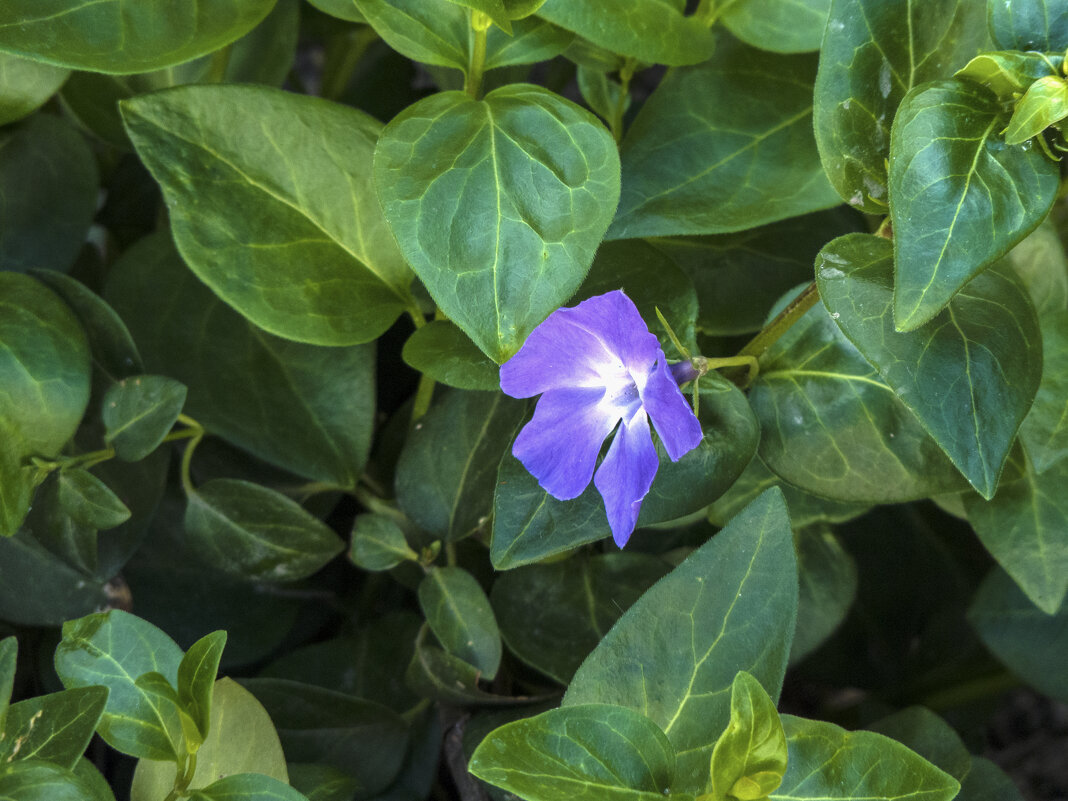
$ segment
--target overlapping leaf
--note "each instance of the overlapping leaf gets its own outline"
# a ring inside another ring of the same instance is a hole
[[[496,675],[501,659],[501,639],[496,620],[488,599],[476,580],[470,573],[459,567],[436,567],[430,569],[418,588],[419,602],[430,628],[448,652],[473,665],[485,679],[492,680]]]
[[[1068,309],[1050,313],[1041,322],[1043,359],[1042,378],[1034,402],[1020,429],[1020,437],[1026,446],[1035,471],[1041,473],[1059,463],[1063,463],[1068,454]]]
[[[60,87],[70,74],[69,70],[0,52],[0,126],[25,117],[48,100]]]
[[[1068,45],[1068,8],[1056,0],[1015,0],[1009,3],[988,0],[988,19],[991,38],[999,48],[1010,50],[1063,51]]]
[[[738,0],[722,6],[722,11],[717,18],[738,38],[756,47],[769,51],[787,53],[814,51],[819,49],[832,0],[774,0],[770,2],[758,0]]]

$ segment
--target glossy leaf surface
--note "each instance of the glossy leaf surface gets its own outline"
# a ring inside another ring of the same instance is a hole
[[[0,729],[5,735],[0,741],[0,762],[9,764],[17,760],[45,760],[72,770],[85,750],[104,711],[109,692],[107,688],[99,686],[87,686],[51,693],[22,701],[8,707],[6,721],[0,713]]]
[[[1057,54],[1046,54],[1035,52],[1003,51],[979,54],[954,75],[975,82],[989,89],[1003,102],[1014,102],[1019,99],[1035,81],[1057,73],[1057,62],[1064,58]]]
[[[499,363],[516,352],[529,332],[579,287],[612,216],[618,195],[619,167],[615,144],[607,130],[589,112],[537,86],[517,84],[499,88],[477,102],[461,92],[443,92],[418,102],[393,119],[382,134],[375,152],[375,180],[384,212],[403,253],[443,312],[472,338],[482,351]]]
[[[832,0],[773,0],[767,3],[756,0],[742,0],[725,5],[717,20],[727,27],[735,36],[753,46],[772,52],[791,53],[819,50]]]
[[[140,461],[158,447],[176,421],[183,408],[187,394],[187,388],[179,382],[164,376],[142,375],[124,379],[113,386],[104,397],[102,415],[106,430],[105,441],[114,447],[119,458],[129,461]]]
[[[662,728],[679,755],[673,792],[701,792],[707,781],[714,740],[729,721],[730,686],[738,669],[751,673],[777,699],[796,621],[797,596],[796,563],[785,502],[780,492],[770,489],[734,518],[728,526],[651,589],[622,616],[576,673],[564,698],[564,707],[590,703],[612,703],[640,712]]]
[[[498,626],[488,599],[478,583],[470,573],[458,567],[436,567],[430,569],[418,588],[418,600],[431,630],[447,651],[476,667],[485,679],[492,680],[496,675],[501,659],[501,640]]]
[[[855,233],[829,243],[817,261],[817,281],[822,299],[841,329],[860,350],[980,494],[991,498],[1017,431],[1032,402],[1040,380],[1040,364],[1020,356],[1040,349],[1040,332],[1033,308],[1020,282],[1008,272],[990,269],[962,290],[936,318],[916,331],[901,333],[894,330],[892,258],[893,247],[886,239]]]
[[[1008,4],[988,0],[988,19],[991,38],[1001,48],[1008,50],[1026,50],[1063,51],[1068,45],[1068,8],[1055,0],[1015,0]]]
[[[1032,84],[1017,104],[1009,124],[1004,133],[1006,145],[1018,145],[1042,133],[1046,128],[1059,122],[1068,116],[1068,84],[1060,76],[1046,76]]]

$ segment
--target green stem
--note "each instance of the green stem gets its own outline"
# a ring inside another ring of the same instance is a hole
[[[197,494],[191,478],[191,461],[193,453],[205,434],[201,428],[190,440],[183,454],[180,466],[180,474],[182,486],[187,498]]]
[[[485,65],[487,36],[489,27],[492,22],[488,16],[481,12],[472,9],[470,19],[470,24],[473,34],[471,42],[468,65],[465,77],[464,91],[474,99],[478,99],[480,94]]]
[[[412,320],[413,324],[416,329],[423,327],[426,323],[426,319],[422,311],[419,307],[414,297],[409,296],[406,309]]]
[[[739,355],[734,357],[712,358],[705,358],[705,364],[706,370],[718,369],[732,367],[744,366],[748,367],[748,373],[746,381],[746,385],[750,384],[757,376],[759,372],[759,362],[755,357],[747,355]]]
[[[436,382],[434,379],[425,373],[421,375],[417,388],[412,410],[411,425],[414,426],[420,418],[426,414],[430,407]]]
[[[321,93],[325,99],[336,100],[341,97],[351,80],[353,72],[369,48],[378,38],[376,32],[368,26],[360,26],[344,35],[345,44],[342,53],[336,62],[332,64],[328,73],[324,71],[323,82]]]
[[[737,358],[748,357],[758,359],[795,323],[820,300],[816,285],[813,281],[748,343],[737,353]]]
[[[371,512],[391,517],[399,523],[408,523],[408,517],[397,508],[392,502],[380,497],[365,487],[359,485],[351,492],[359,503]]]
[[[636,62],[633,58],[627,58],[623,67],[619,70],[620,88],[610,124],[610,128],[617,145],[621,142],[623,134],[623,118],[626,107],[626,102],[629,96],[629,85],[634,73]]]

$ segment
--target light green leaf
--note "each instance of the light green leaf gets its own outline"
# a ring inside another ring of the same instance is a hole
[[[718,18],[735,36],[749,44],[767,51],[783,53],[793,53],[819,50],[832,0],[736,0],[731,3],[724,3]]]
[[[582,662],[619,618],[647,590],[668,571],[669,565],[661,559],[637,553],[617,553],[567,559],[546,564],[530,565],[500,574],[493,585],[491,600],[505,643],[519,659],[566,686]]]
[[[16,534],[30,510],[32,496],[36,485],[34,468],[22,465],[22,452],[24,448],[20,437],[15,434],[13,427],[0,417],[0,541]]]
[[[419,556],[407,543],[404,533],[394,518],[384,514],[372,513],[356,514],[352,528],[349,558],[356,565],[370,571],[381,571],[388,570],[407,560],[417,561]]]
[[[499,363],[515,353],[531,330],[572,295],[582,282],[613,213],[618,196],[619,168],[615,143],[606,129],[589,112],[544,89],[524,83],[498,88],[479,102],[460,92],[442,92],[411,105],[386,127],[376,149],[373,172],[384,211],[403,253],[443,312],[472,338],[482,351]]]
[[[577,69],[576,77],[579,90],[586,105],[607,123],[611,124],[618,118],[622,122],[622,116],[630,106],[631,98],[629,94],[623,95],[623,88],[618,81],[610,77],[607,72],[586,67],[580,64]]]
[[[1059,181],[1058,167],[1037,148],[1006,146],[997,134],[1005,124],[1000,104],[991,92],[973,83],[950,79],[918,87],[903,100],[892,129],[890,163],[890,209],[895,241],[894,322],[898,331],[911,331],[931,320],[966,283],[1016,245],[1044,219],[1055,198]]]
[[[315,573],[342,550],[345,546],[332,530],[289,498],[262,485],[235,479],[212,479],[199,487],[188,498],[184,519],[186,535],[202,560],[229,574],[249,581],[292,582]]]
[[[497,364],[490,359],[454,324],[445,320],[434,320],[413,332],[403,347],[402,357],[407,364],[443,384],[461,389],[491,391],[499,389],[499,372]]]
[[[219,296],[263,329],[293,340],[323,345],[349,345],[372,340],[390,326],[407,304],[410,275],[384,223],[371,186],[371,155],[381,124],[362,112],[322,100],[260,86],[186,86],[125,101],[121,107],[127,130],[141,158],[163,188],[177,247],[193,271]],[[290,122],[296,118],[306,123],[296,129]]]
[[[390,47],[411,59],[428,64],[458,69],[464,71],[468,68],[468,38],[470,34],[469,15],[463,8],[445,0],[355,0],[356,7],[366,20]]]
[[[605,49],[647,63],[655,63],[677,66],[702,62],[713,54],[716,44],[704,21],[695,16],[684,16],[684,3],[673,0],[547,0],[536,13],[551,22],[577,34]]]
[[[34,279],[21,274],[0,271],[0,423],[16,436],[16,445],[5,443],[6,449],[17,458],[31,454],[53,456],[73,435],[88,404],[90,387],[90,362],[86,336],[74,314],[53,292]]]
[[[917,3],[906,0],[832,0],[816,78],[814,117],[817,144],[827,175],[843,200],[867,213],[885,215],[887,207],[887,161],[890,155],[890,128],[904,95],[919,84],[949,76],[987,45],[983,3],[972,0],[927,0]]]
[[[782,722],[787,736],[789,751],[787,770],[782,783],[770,796],[770,801],[861,801],[896,801],[903,798],[912,801],[952,801],[961,787],[955,779],[896,741],[875,733],[865,731],[849,732],[833,724],[783,715]]]
[[[1050,75],[1039,79],[1032,84],[1016,105],[1011,119],[1004,133],[1005,143],[1009,145],[1019,145],[1040,134],[1048,127],[1068,117],[1068,82],[1059,76]]]
[[[78,523],[97,529],[108,529],[116,527],[130,518],[131,514],[129,509],[105,483],[85,469],[76,468],[62,471],[58,478],[58,501],[65,512]]]
[[[274,0],[229,0],[207,3],[200,0],[143,0],[136,9],[125,6],[121,0],[100,0],[86,3],[81,0],[60,0],[44,5],[35,0],[8,0],[0,10],[0,48],[36,60],[77,69],[121,74],[142,72],[177,64],[219,49],[251,30],[271,9]]]
[[[1051,312],[1041,321],[1043,364],[1042,379],[1033,404],[1020,429],[1020,436],[1028,451],[1035,471],[1041,473],[1068,458],[1068,309],[1057,312]]]
[[[501,640],[498,626],[488,599],[479,584],[470,573],[460,567],[432,567],[419,585],[418,592],[419,603],[430,629],[448,652],[474,666],[486,680],[492,680],[496,675],[501,659]]]
[[[1040,352],[1040,333],[1035,313],[1021,283],[1008,271],[991,269],[974,279],[936,318],[917,330],[902,334],[894,330],[892,255],[894,247],[885,238],[853,233],[829,243],[817,260],[817,281],[822,299],[839,327],[878,370],[881,377],[911,411],[977,491],[989,500],[993,495],[1017,431],[1032,402],[1041,376],[1041,365],[1027,355]]]
[[[954,77],[963,78],[978,83],[993,92],[1002,103],[1015,103],[1028,89],[1038,79],[1057,74],[1057,64],[1063,60],[1063,55],[1053,53],[1047,54],[1036,52],[1005,51],[980,54],[955,73]]]
[[[485,70],[514,65],[530,64],[549,60],[563,53],[575,39],[574,34],[539,17],[528,17],[523,19],[513,19],[511,37],[498,28],[491,28],[487,34]]]
[[[710,782],[714,798],[754,801],[765,798],[779,786],[787,766],[787,746],[786,737],[775,704],[758,680],[745,671],[739,671],[731,684],[730,722],[717,741],[712,753]]]
[[[447,1],[471,11],[479,12],[489,18],[493,23],[508,34],[512,33],[511,19],[506,8],[501,0],[449,0]]]
[[[123,379],[111,387],[103,398],[102,417],[106,428],[105,441],[115,448],[117,456],[126,461],[140,461],[157,448],[172,428],[183,408],[187,394],[187,388],[177,380],[157,375],[140,375]]]
[[[229,678],[215,681],[208,736],[197,752],[196,770],[190,783],[191,788],[204,788],[226,777],[247,772],[261,774],[282,782],[288,781],[285,757],[275,728],[267,712],[251,693]],[[143,759],[137,764],[131,789],[131,801],[161,801],[173,789],[176,776],[176,763]]]
[[[135,756],[161,760],[178,760],[180,729],[177,708],[136,685],[136,679],[144,673],[158,672],[174,685],[182,655],[181,650],[165,633],[146,621],[120,610],[103,612],[63,623],[63,637],[56,650],[55,669],[67,689],[96,685],[107,686],[110,691],[106,707],[98,728],[100,735],[117,750]]]
[[[352,488],[361,474],[370,446],[374,423],[374,347],[369,345],[331,348],[295,343],[274,337],[249,323],[216,297],[186,268],[165,231],[148,237],[130,248],[112,269],[105,294],[130,327],[145,355],[146,369],[178,379],[189,387],[185,410],[207,429],[266,461],[311,479]]]
[[[105,686],[88,686],[48,694],[25,700],[10,706],[5,723],[0,713],[0,729],[3,733],[0,743],[0,764],[33,759],[49,761],[68,769],[73,770],[84,752],[104,711],[109,692]]]
[[[675,755],[671,744],[655,723],[630,709],[600,704],[589,704],[552,710],[533,717],[513,722],[492,731],[482,742],[471,757],[469,768],[474,775],[523,798],[545,801],[570,801],[577,798],[611,798],[620,801],[651,801],[664,798],[672,783],[675,766]],[[692,795],[671,793],[672,800],[693,799]]]
[[[563,700],[564,707],[590,703],[612,703],[637,711],[661,727],[678,753],[677,773],[671,792],[703,792],[709,777],[709,762],[716,736],[728,725],[730,686],[739,669],[751,673],[777,699],[796,622],[797,596],[797,569],[787,510],[781,492],[773,489],[764,493],[730,522],[724,529],[646,593],[618,621],[576,673]]]
[[[467,536],[486,524],[499,461],[511,442],[526,405],[500,393],[472,392],[452,390],[420,420],[404,446],[397,464],[395,485],[398,505],[416,524],[437,537],[454,540]]]
[[[1003,570],[995,569],[983,582],[968,613],[968,619],[986,647],[1015,674],[1041,692],[1061,701],[1068,702],[1068,603],[1063,603],[1056,614],[1046,614],[1030,601],[1012,578]]]
[[[220,661],[227,637],[226,631],[215,631],[199,640],[190,647],[179,665],[177,687],[179,701],[183,710],[188,713],[197,727],[202,739],[210,735],[212,698]]]
[[[1014,0],[1009,3],[988,0],[987,6],[990,35],[999,48],[1009,50],[1024,50],[1063,51],[1068,45],[1068,9],[1057,0]]]
[[[44,760],[28,760],[8,765],[0,774],[0,801],[88,801],[93,798],[91,792],[81,779],[68,769]]]
[[[4,125],[22,118],[33,112],[57,92],[70,74],[69,70],[18,57],[7,53],[0,53],[0,125]]]
[[[825,525],[812,525],[801,529],[794,535],[798,558],[799,584],[798,622],[790,657],[791,663],[799,662],[826,640],[845,618],[855,598],[857,590],[857,569],[852,557],[843,547],[831,528]],[[797,523],[793,518],[794,506],[790,506],[791,518],[796,528]]]
[[[190,801],[309,801],[304,795],[284,782],[258,773],[245,773],[227,776],[210,785],[191,794]]]
[[[812,133],[812,85],[816,72],[816,57],[767,54],[724,35],[719,35],[715,55],[703,64],[670,72],[642,108],[622,143],[623,188],[618,211],[607,236],[612,239],[689,234],[714,234],[742,230],[839,204],[839,199],[823,174]]]

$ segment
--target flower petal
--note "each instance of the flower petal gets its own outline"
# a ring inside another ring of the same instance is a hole
[[[500,384],[503,391],[513,397],[529,397],[558,388],[605,386],[605,375],[619,374],[628,369],[635,372],[648,372],[657,357],[659,346],[655,336],[651,334],[632,301],[620,290],[585,300],[573,308],[562,308],[554,312],[531,333],[519,351],[500,368]]]
[[[594,479],[595,485],[603,497],[607,516],[615,541],[621,548],[625,545],[634,529],[638,518],[641,502],[649,491],[659,465],[659,461],[652,440],[647,415],[639,410],[630,421],[621,425]]]
[[[591,480],[601,446],[620,418],[601,402],[605,392],[600,388],[579,388],[575,389],[556,389],[545,393],[539,400],[532,418],[518,435],[513,445],[512,453],[538,481],[542,488],[558,500],[569,500],[581,494]]]
[[[656,368],[643,387],[638,387],[642,403],[671,460],[676,461],[699,444],[704,436],[699,422],[679,388],[665,359],[662,356]]]

